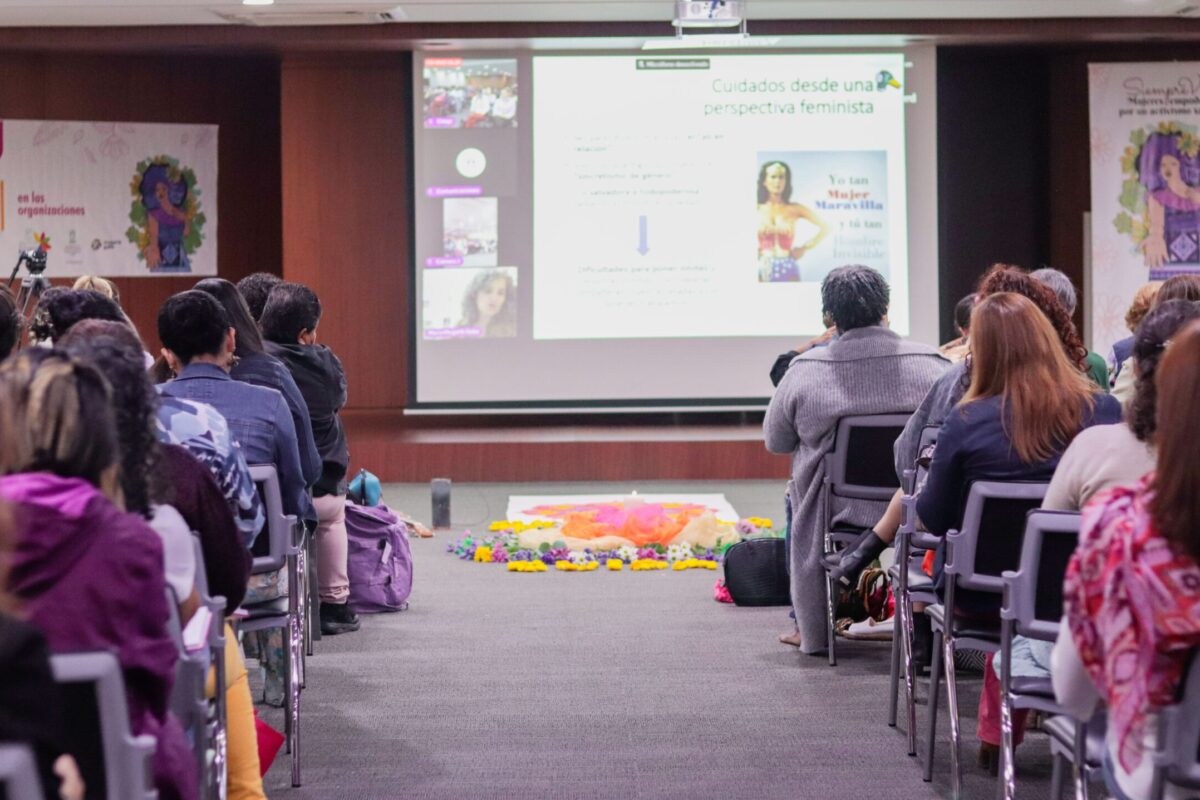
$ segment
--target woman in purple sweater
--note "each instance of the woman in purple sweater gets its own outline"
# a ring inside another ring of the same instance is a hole
[[[154,779],[162,800],[191,800],[198,795],[195,767],[181,727],[167,709],[177,653],[167,631],[168,612],[161,540],[141,517],[123,512],[109,387],[98,371],[59,352],[32,348],[0,364],[0,497],[13,505],[17,531],[8,584],[30,621],[43,633],[53,653],[107,650],[115,654],[123,669],[132,733],[155,736]]]

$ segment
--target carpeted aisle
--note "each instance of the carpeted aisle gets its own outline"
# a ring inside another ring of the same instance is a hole
[[[775,642],[787,623],[785,608],[745,609],[714,603],[711,590],[719,571],[509,574],[500,566],[463,563],[445,553],[446,536],[414,542],[416,586],[408,612],[364,618],[363,631],[319,641],[302,702],[304,788],[288,788],[286,755],[281,753],[266,782],[273,798],[448,798],[919,798],[948,796],[948,746],[942,745],[934,784],[922,784],[918,763],[905,755],[902,734],[884,724],[888,645],[847,643],[837,669]],[[991,797],[995,784],[973,766],[975,692],[968,687],[963,697],[965,797]],[[1045,796],[1049,764],[1043,736],[1031,736],[1022,755],[1022,797]],[[742,515],[772,512],[749,504],[778,496],[778,485],[747,484],[728,496]],[[428,505],[427,487],[387,487],[389,502],[423,511]],[[475,487],[484,509],[501,509],[510,487]],[[679,484],[676,491],[712,491],[711,484]],[[270,709],[266,719],[281,726],[281,713]]]

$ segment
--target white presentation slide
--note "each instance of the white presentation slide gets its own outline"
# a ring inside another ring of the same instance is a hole
[[[903,336],[909,333],[906,151],[903,54],[533,56],[533,132],[532,336],[534,340],[791,336],[820,318],[820,282],[833,268],[862,263],[882,271],[892,286],[890,326]]]

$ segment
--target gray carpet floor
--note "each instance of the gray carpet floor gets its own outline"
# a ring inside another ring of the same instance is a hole
[[[903,733],[884,724],[889,644],[843,642],[837,667],[777,643],[776,636],[788,627],[787,608],[739,608],[714,602],[711,593],[719,571],[509,574],[503,567],[462,562],[444,552],[449,535],[414,542],[415,583],[409,611],[364,618],[362,631],[319,641],[302,701],[303,788],[291,789],[283,752],[266,777],[267,793],[274,798],[410,799],[533,798],[949,798],[948,717],[942,711],[934,782],[923,783],[918,761],[906,755]],[[740,514],[781,517],[781,484],[765,482],[646,484],[636,486],[555,484],[455,486],[454,523],[476,529],[502,516],[509,493],[724,491]],[[964,798],[994,798],[996,782],[975,766],[975,715],[980,677],[962,680]],[[1050,762],[1045,737],[1034,731],[1017,753],[1020,797],[1048,797]],[[392,485],[384,490],[388,503],[428,520],[428,486]],[[281,711],[264,709],[265,719],[282,727]]]

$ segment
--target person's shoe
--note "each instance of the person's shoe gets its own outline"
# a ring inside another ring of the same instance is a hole
[[[1000,750],[999,746],[985,742],[981,742],[978,757],[978,765],[993,776],[998,776]]]
[[[884,542],[873,529],[864,532],[856,542],[847,548],[841,553],[836,566],[830,571],[833,578],[840,581],[845,585],[854,586],[863,570],[886,550],[889,544]]]
[[[323,602],[320,605],[320,629],[322,635],[336,635],[359,630],[361,625],[357,615],[344,603],[339,604]]]

